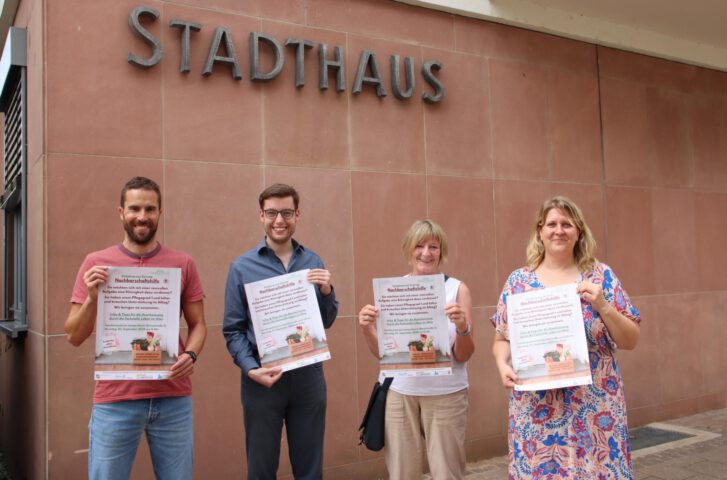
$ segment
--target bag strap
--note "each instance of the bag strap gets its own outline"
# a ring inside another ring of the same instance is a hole
[[[383,392],[387,392],[390,386],[393,381],[393,377],[386,377],[381,387]]]

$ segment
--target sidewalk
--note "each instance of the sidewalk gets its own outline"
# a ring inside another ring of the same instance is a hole
[[[664,422],[660,422],[658,426],[667,426],[700,435],[691,438],[634,451],[634,480],[702,480],[727,479],[727,408]],[[467,464],[466,480],[506,480],[508,473],[507,457],[502,456]],[[9,480],[2,463],[2,456],[0,453],[0,480]]]
[[[693,429],[704,433],[690,439],[655,446],[633,452],[635,480],[700,480],[727,479],[727,408],[659,423],[683,430]],[[508,472],[507,457],[496,457],[467,465],[466,480],[506,480]],[[714,433],[719,435],[714,439]]]

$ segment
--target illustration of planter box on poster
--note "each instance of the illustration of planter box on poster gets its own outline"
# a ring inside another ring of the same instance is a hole
[[[507,296],[507,312],[509,336],[513,367],[519,379],[515,386],[515,390],[542,390],[592,384],[592,379],[581,303],[576,283],[515,294]]]
[[[570,348],[567,344],[557,343],[555,349],[550,351],[545,352],[543,356],[546,363],[546,370],[549,376],[550,375],[565,373],[571,373],[575,371],[574,361],[571,355]]]
[[[379,343],[380,361],[380,368],[382,376],[419,376],[450,375],[452,362],[449,332],[449,322],[444,313],[445,298],[444,275],[436,275],[396,277],[373,279],[375,303],[379,313],[377,320],[377,335]]]
[[[250,312],[261,364],[266,367],[278,366],[286,371],[327,360],[331,358],[314,286],[307,279],[308,270],[303,270],[244,285]]]
[[[132,365],[161,365],[161,336],[149,330],[145,338],[137,338],[131,341],[132,353]]]
[[[290,334],[286,338],[291,356],[299,355],[313,350],[314,348],[313,338],[309,334],[308,328],[302,325],[297,325],[295,329],[295,333]]]
[[[419,339],[408,342],[410,361],[412,363],[436,363],[436,352],[433,339],[423,332]]]
[[[181,268],[108,267],[109,280],[99,291],[96,325],[96,361],[94,376],[96,380],[156,380],[168,378],[170,369],[177,359],[180,346],[179,333],[181,277]]]

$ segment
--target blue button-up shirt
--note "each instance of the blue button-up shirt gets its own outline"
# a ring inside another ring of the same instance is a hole
[[[236,258],[230,265],[225,292],[225,308],[223,324],[223,330],[228,350],[236,364],[241,368],[246,376],[251,369],[260,368],[260,363],[255,335],[251,323],[249,307],[244,286],[245,284],[305,269],[324,269],[324,263],[317,254],[293,240],[293,253],[286,270],[282,262],[268,246],[264,238],[256,247]],[[321,294],[319,287],[314,285],[324,327],[329,328],[334,322],[338,309],[338,305],[333,288],[330,294],[325,296]]]

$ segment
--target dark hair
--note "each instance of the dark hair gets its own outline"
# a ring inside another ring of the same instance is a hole
[[[157,195],[160,210],[162,201],[160,188],[158,184],[152,180],[146,177],[137,176],[126,182],[121,191],[120,200],[120,206],[123,208],[125,204],[125,196],[127,191],[140,189],[145,190],[153,190]]]
[[[262,210],[265,200],[272,197],[281,198],[292,197],[294,202],[294,206],[297,211],[299,203],[299,194],[292,186],[285,184],[277,183],[268,187],[259,194],[259,205]]]

